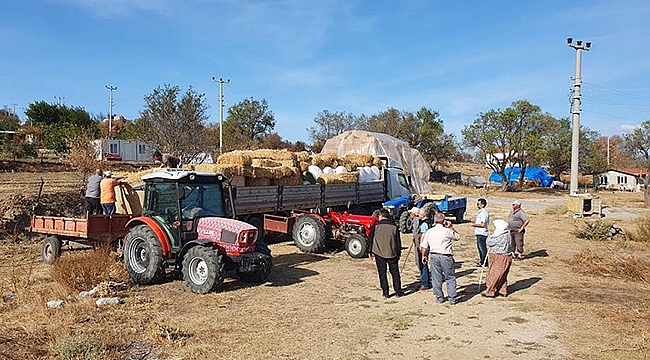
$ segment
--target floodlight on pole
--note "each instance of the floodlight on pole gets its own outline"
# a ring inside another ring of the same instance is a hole
[[[108,137],[106,138],[111,139],[112,137],[112,120],[113,114],[112,116],[113,98],[113,92],[118,89],[117,88],[116,86],[108,85],[104,86],[109,90],[109,120]]]
[[[573,38],[567,38],[567,42],[568,46],[576,50],[576,74],[574,80],[571,112],[572,114],[572,137],[571,160],[570,194],[575,194],[578,190],[578,170],[579,148],[580,120],[581,88],[581,69],[582,51],[588,51],[591,46],[591,42],[586,42],[584,46],[582,40],[577,40],[575,44],[573,42]]]
[[[224,80],[223,78],[216,79],[216,77],[212,77],[212,82],[218,82],[220,87],[219,100],[220,115],[219,132],[220,137],[219,150],[220,156],[223,152],[223,117],[224,99],[223,88],[224,84],[229,84],[231,80],[229,79]]]

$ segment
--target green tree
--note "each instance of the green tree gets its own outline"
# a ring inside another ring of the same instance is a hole
[[[412,113],[404,111],[400,111],[394,108],[389,108],[387,110],[371,116],[368,119],[368,131],[383,133],[408,142],[411,146],[416,147],[418,143],[418,129],[422,122]]]
[[[269,110],[267,101],[263,98],[261,101],[251,98],[247,98],[229,108],[227,112],[227,117],[223,124],[224,130],[224,134],[228,134],[228,137],[243,138],[257,144],[261,141],[274,130],[276,122],[273,112]]]
[[[421,152],[425,160],[433,164],[434,169],[437,169],[441,163],[449,160],[458,150],[456,144],[454,134],[445,134],[443,122],[439,117],[439,112],[431,110],[423,106],[415,115],[420,124],[417,129],[417,137],[411,145]]]
[[[15,131],[19,129],[20,125],[20,119],[16,116],[7,111],[0,111],[0,130],[5,131]]]
[[[67,140],[83,131],[88,131],[96,137],[98,132],[96,124],[91,118],[88,112],[80,107],[69,107],[65,105],[59,105],[49,104],[44,101],[41,101],[29,104],[26,114],[28,118],[28,122],[40,130],[40,142],[46,147],[59,153],[69,151]]]
[[[327,110],[318,113],[314,119],[315,126],[308,128],[310,140],[323,143],[327,140],[349,130],[358,130],[365,129],[365,125],[363,122],[364,117],[359,118],[352,114],[338,111],[333,113]]]
[[[644,181],[645,188],[644,193],[644,200],[646,207],[650,207],[650,128],[650,119],[645,121],[631,133],[625,136],[625,147],[630,151],[634,153],[648,171]]]
[[[464,145],[470,148],[477,148],[486,155],[487,165],[502,178],[502,189],[507,190],[509,181],[505,168],[515,164],[521,164],[522,170],[520,185],[528,162],[535,164],[539,163],[544,149],[542,135],[546,129],[550,128],[554,119],[550,115],[541,113],[541,108],[524,100],[512,102],[511,107],[501,110],[490,110],[485,113],[481,113],[475,121],[462,130]]]
[[[140,111],[141,118],[134,123],[135,129],[129,133],[144,141],[151,141],[158,145],[161,151],[177,155],[186,163],[190,162],[199,154],[205,152],[205,145],[202,140],[201,134],[209,117],[205,111],[210,107],[205,103],[204,94],[199,94],[191,87],[183,93],[178,86],[166,85],[155,89],[144,97],[145,108]]]

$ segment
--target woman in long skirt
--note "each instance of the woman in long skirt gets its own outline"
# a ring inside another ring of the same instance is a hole
[[[488,269],[486,279],[486,291],[484,296],[489,297],[496,297],[497,295],[507,296],[507,278],[512,261],[512,254],[510,234],[508,228],[508,224],[505,220],[497,219],[493,221],[496,230],[489,236],[486,241],[488,248]]]

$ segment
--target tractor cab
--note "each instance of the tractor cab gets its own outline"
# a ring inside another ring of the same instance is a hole
[[[188,242],[197,238],[197,220],[204,217],[225,217],[227,212],[225,208],[227,204],[224,200],[222,183],[226,178],[220,174],[195,172],[186,170],[164,170],[145,175],[141,178],[145,181],[145,189],[143,215],[154,219],[162,228],[170,240],[172,249],[178,249]]]

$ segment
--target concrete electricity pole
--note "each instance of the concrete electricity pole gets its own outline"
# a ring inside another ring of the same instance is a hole
[[[219,104],[220,110],[220,124],[219,129],[220,133],[220,137],[219,154],[221,155],[223,152],[223,117],[224,99],[223,88],[224,84],[229,84],[231,80],[229,79],[225,80],[222,78],[217,79],[216,77],[212,77],[212,82],[218,82],[220,86]]]
[[[113,91],[117,90],[116,86],[107,85],[105,86],[109,91],[109,122],[108,135],[108,139],[112,139],[112,120],[113,114],[112,116],[113,98]]]
[[[572,110],[571,109],[573,123],[572,128],[572,138],[571,167],[570,194],[574,194],[578,192],[578,169],[579,147],[580,120],[581,86],[581,67],[582,51],[588,51],[591,46],[591,42],[586,42],[584,47],[581,40],[577,40],[574,45],[572,38],[567,38],[567,44],[576,50],[576,73],[573,87]]]

